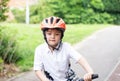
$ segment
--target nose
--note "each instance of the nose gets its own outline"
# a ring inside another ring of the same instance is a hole
[[[55,38],[55,35],[53,34],[52,33],[51,38]]]

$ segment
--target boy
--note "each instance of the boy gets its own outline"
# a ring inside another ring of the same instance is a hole
[[[39,78],[42,81],[69,81],[70,75],[68,78],[69,73],[70,63],[70,58],[74,59],[76,62],[77,63],[78,63],[84,68],[87,73],[84,76],[84,80],[87,81],[91,81],[91,75],[93,74],[93,70],[92,69],[87,62],[84,57],[72,48],[72,46],[70,46],[70,44],[62,42],[62,38],[63,38],[66,27],[66,25],[64,21],[61,18],[52,16],[52,17],[47,18],[42,21],[41,25],[41,29],[43,32],[44,38],[46,42],[43,44],[38,46],[35,51],[34,64],[34,69],[36,74]]]

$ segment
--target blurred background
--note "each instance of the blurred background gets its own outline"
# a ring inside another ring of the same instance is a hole
[[[37,45],[38,45],[44,42],[42,34],[39,27],[40,22],[45,18],[51,16],[57,16],[63,18],[67,25],[67,29],[65,33],[65,37],[64,37],[63,41],[67,41],[73,45],[79,42],[96,31],[104,28],[109,27],[116,25],[120,25],[120,1],[118,0],[0,0],[0,77],[3,78],[3,77],[8,78],[20,73],[23,72],[32,70],[34,57],[34,51]]]
[[[94,23],[101,24],[107,24],[105,23],[112,24],[120,24],[120,15],[119,17],[120,11],[120,7],[119,5],[120,1],[118,0],[73,0],[75,1],[69,0],[59,0],[61,1],[53,0],[23,0],[1,0],[1,16],[0,20],[2,21],[6,20],[6,17],[2,16],[4,15],[8,16],[7,19],[8,22],[25,23],[26,19],[26,16],[29,15],[30,21],[29,19],[29,23],[34,24],[38,23],[44,18],[52,15],[57,16],[58,16],[64,19],[67,24],[75,24],[79,23],[88,24],[96,24]]]

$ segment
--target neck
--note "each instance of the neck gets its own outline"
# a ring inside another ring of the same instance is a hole
[[[56,49],[56,50],[60,50],[59,49],[61,45],[61,40],[56,46],[52,46],[48,45],[50,50],[53,51]]]
[[[51,51],[52,52],[53,52],[55,48],[51,47],[50,45],[49,48]]]

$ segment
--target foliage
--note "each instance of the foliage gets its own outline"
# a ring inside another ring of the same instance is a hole
[[[114,24],[120,25],[120,13],[116,13],[118,14],[111,14],[115,19],[114,20]]]
[[[3,71],[3,67],[4,69],[3,65],[4,63],[2,58],[0,56],[0,73],[4,72]]]
[[[120,13],[120,0],[102,0],[102,1],[104,5],[105,11],[107,11],[111,13]]]
[[[44,19],[46,17],[53,15],[53,13],[51,9],[47,7],[49,7],[49,4],[47,0],[41,0],[38,2],[39,3],[32,6],[30,6],[30,22],[33,23],[38,23]]]
[[[71,24],[81,23],[88,24],[92,24],[99,23],[97,24],[105,23],[114,24],[112,23],[117,24],[118,24],[120,23],[116,21],[119,21],[119,18],[120,14],[118,13],[113,13],[111,14],[112,10],[111,12],[108,12],[106,8],[107,8],[105,4],[104,5],[105,1],[110,2],[109,0],[58,0],[60,1],[56,0],[40,0],[41,2],[36,5],[32,6],[31,9],[31,23],[37,23],[39,22],[44,18],[52,15],[61,17],[62,18],[63,18],[66,23]],[[118,9],[119,8],[119,4],[115,3],[113,3],[117,5],[117,9],[118,10],[120,10],[120,9]],[[111,6],[108,6],[108,10],[109,8]],[[114,1],[118,2],[116,0]],[[115,15],[117,14],[118,16]]]
[[[102,1],[103,0],[91,0],[89,4],[90,4],[91,8],[94,9],[95,12],[100,12],[105,10],[105,7]]]
[[[17,22],[24,23],[25,21],[25,10],[23,9],[24,10],[16,9],[12,9],[13,15],[14,13],[15,21]]]
[[[8,9],[7,4],[9,0],[0,0],[0,21],[5,21],[7,17],[8,16],[4,14],[8,11]]]
[[[16,40],[14,35],[16,35],[12,32],[13,33],[9,32],[8,33],[9,29],[5,28],[5,26],[0,26],[0,57],[3,59],[4,63],[8,63],[6,64],[12,63],[16,63],[14,62],[18,61],[19,57],[20,56],[16,54],[16,47],[17,49],[16,44]]]
[[[114,17],[113,23],[120,25],[120,0],[102,0],[103,4],[104,4],[104,8],[105,12],[109,13],[110,15]]]
[[[0,65],[3,64],[3,60],[0,56]]]

